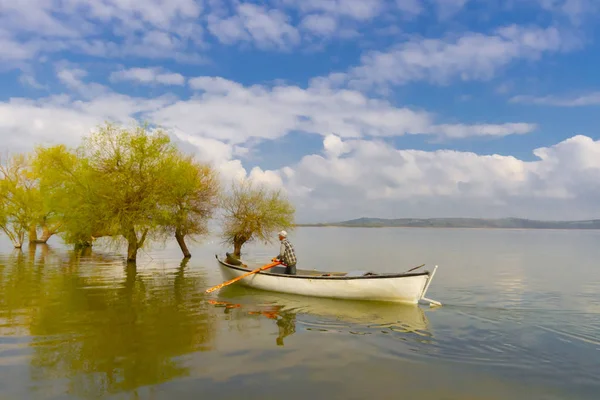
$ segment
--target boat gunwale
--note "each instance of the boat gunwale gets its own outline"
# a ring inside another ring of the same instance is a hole
[[[356,276],[334,276],[332,275],[328,276],[314,275],[316,276],[308,275],[296,275],[280,274],[263,271],[258,272],[258,274],[269,276],[300,279],[311,279],[334,280],[345,280],[368,279],[392,279],[425,276],[431,276],[431,271],[408,273],[403,273],[380,275]],[[223,261],[216,254],[215,256],[218,262],[225,267],[236,270],[245,272],[249,272],[249,269],[229,264]],[[325,273],[324,271],[319,271]]]

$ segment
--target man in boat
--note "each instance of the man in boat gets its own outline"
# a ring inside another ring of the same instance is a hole
[[[279,255],[274,258],[274,260],[278,260],[282,262],[286,267],[285,274],[296,275],[296,268],[297,260],[294,249],[292,245],[287,238],[287,232],[283,230],[284,231],[279,232],[278,236],[281,243]]]

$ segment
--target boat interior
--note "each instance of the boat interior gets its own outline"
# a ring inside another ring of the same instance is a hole
[[[296,275],[305,276],[348,276],[348,274],[344,272],[327,272],[314,270],[296,269]],[[271,268],[267,271],[274,274],[285,274],[285,267],[279,266]]]
[[[300,269],[296,269],[296,276],[331,277],[353,277],[366,276],[389,275],[395,275],[397,274],[384,273],[380,274],[369,271],[334,272],[330,272],[314,270]],[[237,259],[232,257],[229,253],[226,253],[227,256],[225,260],[219,260],[224,263],[233,266],[251,269],[245,264]],[[277,266],[263,272],[270,274],[279,274],[286,275],[284,266]]]

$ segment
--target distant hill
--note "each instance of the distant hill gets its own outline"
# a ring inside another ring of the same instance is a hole
[[[487,228],[510,229],[600,229],[600,219],[593,220],[571,221],[547,221],[513,218],[490,219],[470,218],[432,218],[424,219],[412,218],[392,219],[370,218],[360,218],[347,221],[330,223],[312,224],[299,224],[296,226],[329,227],[420,227],[443,228]]]

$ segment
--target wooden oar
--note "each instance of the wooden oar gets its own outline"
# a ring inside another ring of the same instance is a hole
[[[230,280],[222,283],[216,286],[207,289],[205,293],[209,293],[216,290],[233,283],[244,278],[245,277],[259,272],[265,270],[269,269],[281,264],[281,263],[282,262],[278,261],[263,266],[240,276]]]

